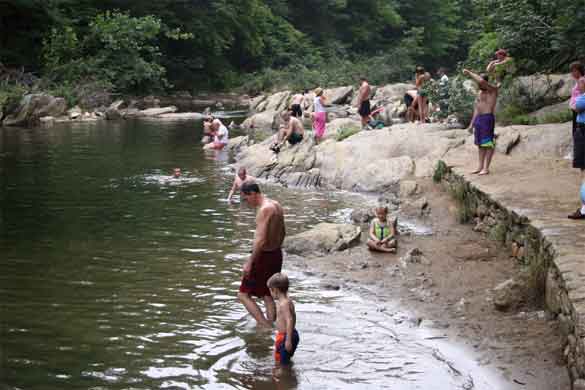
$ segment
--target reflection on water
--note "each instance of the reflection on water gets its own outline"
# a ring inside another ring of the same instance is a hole
[[[331,292],[320,288],[319,280],[284,262],[292,280],[292,295],[296,299],[301,343],[291,370],[273,379],[272,333],[258,330],[235,298],[243,262],[252,245],[255,211],[244,205],[225,202],[233,174],[226,166],[226,152],[204,153],[199,146],[200,124],[141,122],[107,123],[67,126],[44,130],[0,129],[0,168],[2,205],[0,247],[0,285],[2,338],[0,342],[0,384],[9,388],[36,389],[63,389],[162,388],[247,389],[426,388],[446,389],[465,388],[469,368],[459,366],[460,374],[435,356],[435,349],[391,303],[391,298],[349,288]],[[283,203],[289,235],[323,221],[346,221],[350,212],[349,195],[291,190],[266,186],[266,192]],[[474,375],[476,389],[495,389]],[[171,174],[179,166],[184,174],[176,179]]]

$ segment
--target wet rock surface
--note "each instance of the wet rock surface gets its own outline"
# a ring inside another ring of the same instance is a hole
[[[361,237],[361,227],[349,224],[342,224],[320,223],[313,228],[305,232],[286,238],[283,245],[286,252],[294,255],[325,254],[331,252],[344,250],[359,244]]]

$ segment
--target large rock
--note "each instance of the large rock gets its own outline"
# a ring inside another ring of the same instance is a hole
[[[310,230],[290,237],[286,238],[283,246],[288,254],[304,255],[326,254],[335,251],[341,251],[359,244],[361,235],[361,227],[348,224],[320,223]]]
[[[3,126],[27,126],[37,123],[41,117],[51,116],[54,117],[58,117],[64,114],[67,108],[67,104],[64,98],[56,97],[46,94],[28,94],[22,98],[18,108],[15,113],[7,116],[3,121]]]
[[[115,101],[109,106],[105,112],[105,116],[107,120],[117,120],[122,119],[122,116],[121,109],[124,104],[124,100],[119,100]]]
[[[248,136],[240,136],[229,139],[227,147],[227,150],[234,153],[239,153],[248,147],[250,141]]]
[[[431,176],[437,161],[451,148],[464,142],[467,132],[445,131],[441,125],[413,125],[407,124],[384,129],[360,132],[340,142],[328,138],[316,147],[311,137],[306,137],[304,141],[295,146],[286,145],[277,156],[269,150],[270,140],[248,147],[238,158],[238,163],[246,166],[252,175],[276,181],[284,184],[299,183],[304,186],[314,183],[329,187],[353,191],[374,192],[388,191],[398,193],[400,180],[417,172],[421,176]],[[334,133],[329,125],[328,132]],[[358,122],[348,121],[350,125]],[[335,123],[342,123],[340,119]]]
[[[174,113],[177,111],[177,107],[173,106],[157,108],[152,108],[143,110],[133,109],[128,109],[124,111],[122,115],[126,118],[135,118],[152,117],[156,117],[165,114]]]
[[[387,85],[377,88],[376,92],[372,100],[383,102],[392,102],[396,100],[402,101],[405,94],[408,90],[415,89],[415,85],[411,84],[403,83],[396,83]]]
[[[252,98],[249,101],[249,107],[250,111],[256,111],[259,105],[266,100],[266,96],[264,95],[259,95],[259,96]]]
[[[333,104],[344,104],[348,103],[351,99],[354,90],[353,86],[344,86],[346,87],[341,87],[329,89],[325,89],[324,93],[327,99],[328,103]]]
[[[512,278],[505,281],[496,286],[493,291],[494,293],[494,305],[499,311],[504,311],[518,307],[524,303],[526,299],[526,281],[523,279],[516,279]]]
[[[542,107],[548,105],[554,104],[570,98],[571,94],[571,88],[575,85],[575,81],[570,74],[553,74],[549,75],[543,74],[537,74],[533,75],[519,77],[514,80],[513,86],[519,94],[521,99],[520,104],[528,106]]]
[[[279,112],[286,108],[289,100],[291,96],[291,91],[283,91],[275,94],[271,95],[260,105],[263,108],[258,107],[258,111],[272,111]]]
[[[549,121],[565,115],[570,116],[571,114],[569,106],[569,100],[566,100],[559,103],[552,105],[544,107],[527,115],[531,118],[533,118],[540,123],[549,123]]]
[[[506,132],[515,131],[520,134],[520,139],[517,144],[509,153],[513,155],[519,155],[523,157],[530,158],[542,157],[563,158],[567,156],[572,150],[572,137],[571,122],[562,124],[552,124],[529,126],[510,126],[506,128],[496,128],[496,133],[500,134]]]
[[[330,122],[326,126],[325,138],[331,138],[335,139],[337,135],[342,129],[357,130],[361,130],[361,123],[359,120],[351,118],[337,118],[339,119],[334,119]]]
[[[278,112],[274,111],[265,111],[254,114],[246,119],[241,125],[242,128],[247,129],[254,129],[269,130],[276,129],[278,125]]]

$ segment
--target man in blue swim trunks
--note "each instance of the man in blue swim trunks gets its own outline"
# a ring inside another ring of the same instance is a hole
[[[486,175],[489,174],[489,169],[495,149],[495,136],[494,132],[495,126],[495,111],[499,89],[499,85],[493,85],[489,83],[487,75],[479,75],[464,68],[463,73],[473,79],[478,85],[480,92],[476,100],[474,112],[470,126],[474,129],[475,144],[478,146],[479,166],[472,174]]]

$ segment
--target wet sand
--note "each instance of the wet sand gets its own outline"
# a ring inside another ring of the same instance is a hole
[[[559,390],[570,389],[570,382],[562,357],[562,340],[557,321],[548,319],[541,302],[532,302],[514,311],[500,312],[495,309],[492,300],[492,289],[500,283],[518,274],[522,268],[506,250],[483,234],[474,232],[471,225],[460,225],[456,219],[456,206],[447,193],[429,181],[418,182],[424,189],[424,194],[429,201],[431,213],[424,217],[417,215],[419,211],[404,205],[400,217],[416,218],[418,223],[430,227],[434,233],[427,236],[401,235],[397,254],[370,253],[363,244],[347,251],[318,258],[304,258],[290,256],[296,267],[308,269],[324,280],[324,287],[334,289],[358,285],[376,299],[380,297],[410,312],[412,316],[408,320],[429,331],[429,338],[463,346],[461,360],[469,359],[492,372],[503,381],[502,389]],[[401,265],[400,258],[416,246],[431,263]]]

